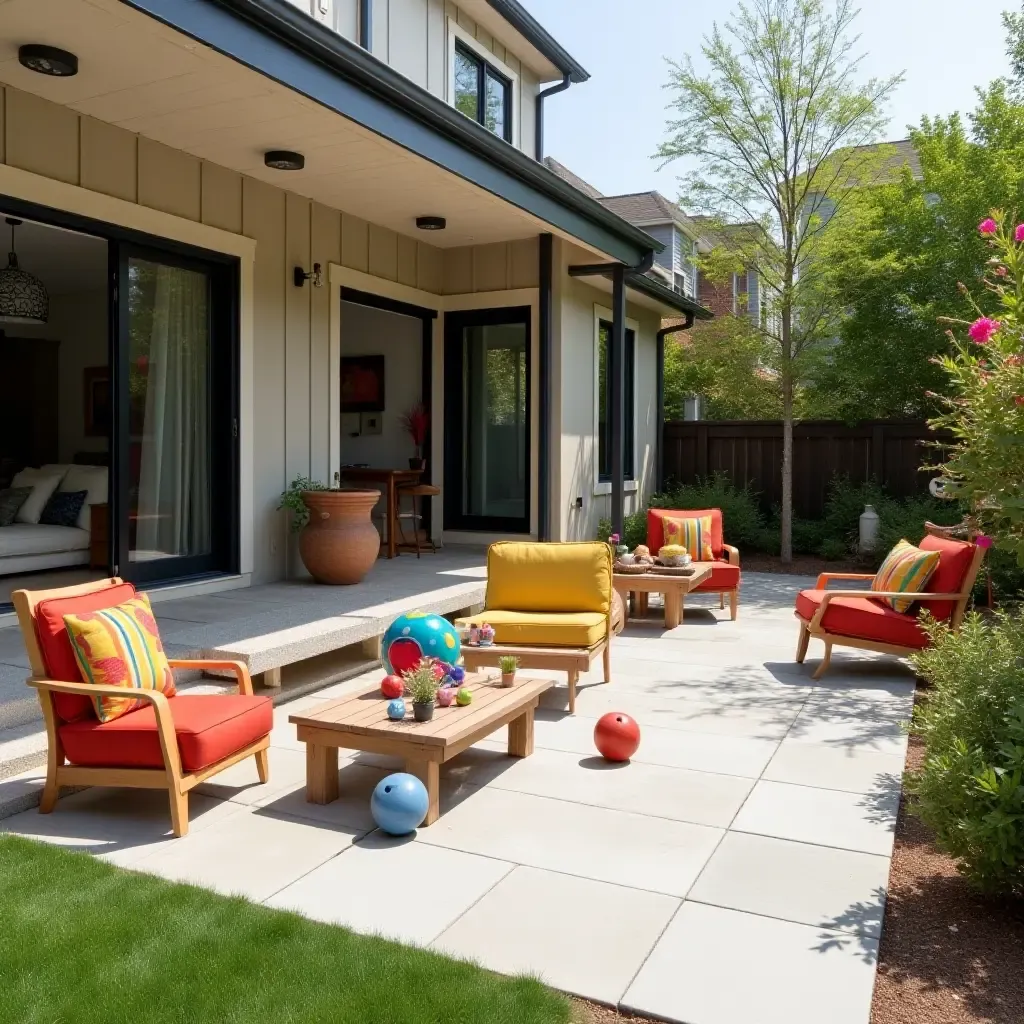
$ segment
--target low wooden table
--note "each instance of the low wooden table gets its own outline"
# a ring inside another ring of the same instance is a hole
[[[397,552],[397,534],[398,488],[407,485],[419,483],[424,474],[424,470],[398,469],[386,469],[367,467],[343,467],[340,472],[342,480],[361,485],[380,484],[384,490],[386,523],[386,538],[383,549],[388,559],[393,559]]]
[[[388,699],[382,697],[376,684],[309,713],[289,716],[289,722],[296,725],[298,739],[306,743],[307,757],[306,799],[310,803],[327,804],[339,798],[338,747],[342,747],[404,758],[406,771],[423,780],[430,801],[424,825],[430,825],[439,817],[439,769],[442,764],[505,725],[509,725],[508,754],[517,758],[531,755],[534,744],[534,714],[541,694],[553,686],[553,679],[518,678],[513,688],[502,688],[482,674],[468,676],[464,685],[473,692],[473,702],[467,706],[436,707],[431,721],[419,724],[412,719],[412,703],[407,699],[407,719],[393,722],[387,716]]]
[[[616,592],[621,596],[627,622],[629,614],[629,594],[642,595],[646,611],[646,595],[650,593],[662,593],[664,600],[664,623],[666,629],[674,629],[682,620],[685,596],[709,579],[714,563],[697,562],[692,564],[694,571],[692,575],[666,575],[653,571],[642,574],[613,574],[613,581]]]

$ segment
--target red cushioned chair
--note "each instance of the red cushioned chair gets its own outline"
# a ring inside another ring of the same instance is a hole
[[[720,594],[720,607],[724,609],[726,596],[729,598],[732,621],[737,618],[738,597],[741,579],[739,550],[733,546],[723,543],[723,519],[721,509],[689,510],[649,509],[647,516],[647,545],[653,555],[657,555],[659,549],[665,545],[663,519],[699,518],[711,515],[711,544],[714,560],[710,577],[693,592],[711,592]]]
[[[134,586],[114,578],[54,590],[13,592],[13,599],[33,675],[26,682],[37,690],[48,734],[48,772],[39,807],[42,813],[52,812],[63,786],[101,786],[167,789],[174,835],[181,837],[188,832],[188,793],[197,785],[247,757],[254,756],[260,781],[265,784],[269,778],[268,748],[273,719],[271,698],[254,696],[247,667],[241,662],[169,659],[170,668],[233,671],[238,681],[238,694],[167,696],[154,690],[134,690],[131,694],[146,706],[103,724],[94,713],[93,697],[126,695],[124,688],[83,683],[62,618],[65,614],[95,611],[119,604],[135,596]]]
[[[833,645],[845,646],[904,656],[926,647],[929,641],[918,620],[919,610],[926,609],[938,620],[948,622],[954,629],[960,625],[984,556],[984,549],[977,544],[929,534],[918,544],[922,550],[940,552],[939,564],[923,593],[884,593],[863,589],[827,590],[832,580],[874,580],[874,574],[827,573],[819,575],[815,589],[801,591],[797,597],[795,613],[800,623],[796,661],[803,664],[811,637],[823,640],[825,647],[824,658],[813,676],[817,680],[829,669]],[[909,597],[920,601],[906,613],[897,612],[880,597]]]

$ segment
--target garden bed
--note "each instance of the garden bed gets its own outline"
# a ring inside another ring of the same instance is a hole
[[[976,894],[958,873],[952,859],[936,849],[926,826],[909,812],[906,794],[900,808],[870,1024],[1020,1024],[1024,1019],[1024,986],[1020,977],[1024,958],[1024,900],[987,899]],[[906,766],[916,768],[922,756],[921,742],[912,736]]]

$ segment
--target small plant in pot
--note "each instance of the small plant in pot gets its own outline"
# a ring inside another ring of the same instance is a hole
[[[514,685],[516,672],[519,664],[517,657],[509,655],[499,657],[499,665],[501,672],[501,687],[510,687]]]
[[[410,470],[425,470],[424,449],[426,442],[429,425],[429,414],[423,404],[419,403],[414,406],[401,417],[401,421],[403,428],[412,440],[416,451],[415,457],[409,459]]]
[[[422,722],[432,720],[438,688],[438,683],[433,666],[429,661],[423,660],[417,667],[406,672],[403,675],[407,690],[413,704],[413,713],[415,721]]]

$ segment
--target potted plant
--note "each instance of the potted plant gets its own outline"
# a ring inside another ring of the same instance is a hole
[[[401,417],[401,422],[404,430],[408,433],[414,444],[417,455],[409,460],[410,469],[422,471],[425,467],[424,448],[426,441],[429,424],[429,414],[422,403],[418,403]]]
[[[371,512],[380,497],[380,490],[329,488],[320,481],[297,476],[282,494],[278,508],[291,511],[291,530],[299,534],[299,551],[303,564],[315,581],[326,584],[350,585],[360,582],[375,562],[380,549],[380,536],[371,519]]]
[[[431,720],[434,712],[435,702],[439,684],[431,663],[425,660],[403,674],[407,689],[413,704],[413,717],[418,722],[425,722]]]
[[[515,674],[519,664],[517,656],[505,655],[499,658],[499,665],[501,672],[501,687],[513,687],[515,680]]]

